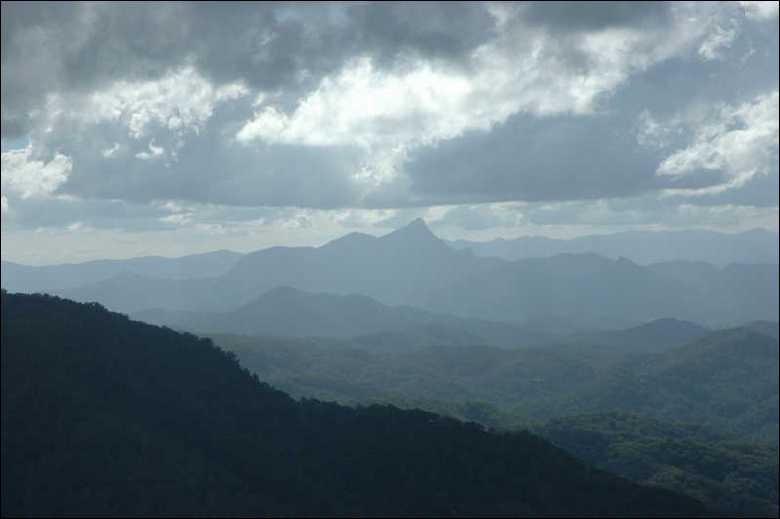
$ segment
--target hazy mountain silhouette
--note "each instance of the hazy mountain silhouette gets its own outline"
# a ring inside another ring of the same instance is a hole
[[[9,295],[2,291],[2,516],[99,515],[442,516],[699,516],[707,513],[698,501],[665,490],[641,486],[584,465],[542,439],[528,433],[494,434],[474,424],[466,424],[419,411],[402,411],[389,406],[352,409],[314,401],[298,402],[262,383],[238,366],[236,360],[206,340],[133,321],[95,305],[85,305],[41,295]]]
[[[400,349],[424,345],[468,345],[483,344],[506,347],[521,347],[541,344],[552,341],[552,336],[508,324],[437,314],[406,306],[389,307],[367,296],[355,295],[312,294],[288,287],[280,287],[271,290],[249,303],[231,312],[215,313],[172,311],[152,309],[134,313],[132,317],[154,324],[160,324],[195,332],[242,334],[260,336],[353,338],[362,344],[372,347],[388,347]]]
[[[582,326],[611,328],[636,325],[651,320],[671,316],[679,319],[714,325],[725,323],[734,324],[759,319],[775,319],[778,311],[778,267],[774,265],[731,265],[722,269],[706,264],[687,263],[673,264],[679,268],[671,268],[672,264],[660,264],[643,267],[623,258],[612,260],[595,255],[577,255],[564,254],[548,258],[530,259],[504,263],[496,268],[463,278],[430,296],[427,306],[449,313],[504,321],[557,319]]]
[[[247,304],[269,290],[282,286],[315,293],[367,295],[386,305],[407,305],[463,317],[541,326],[561,333],[563,325],[574,330],[628,327],[668,316],[713,326],[731,325],[756,320],[774,320],[778,313],[778,265],[730,265],[722,269],[705,263],[676,262],[642,266],[623,258],[613,260],[593,254],[569,254],[515,261],[477,257],[467,251],[455,251],[433,235],[421,219],[407,226],[379,238],[353,233],[319,247],[273,247],[242,256],[228,272],[215,278],[188,280],[123,274],[73,288],[52,291],[79,301],[95,300],[122,312],[135,312],[151,308],[194,311],[229,312]],[[3,284],[16,285],[12,275],[3,273]]]
[[[779,323],[776,321],[753,321],[755,322],[748,323],[745,327],[757,333],[763,334],[773,338],[776,340],[780,337]]]
[[[6,290],[30,293],[72,289],[84,285],[97,283],[117,276],[133,274],[146,277],[170,279],[183,279],[216,277],[222,275],[235,264],[242,255],[235,252],[222,250],[213,252],[170,258],[155,256],[140,257],[122,260],[100,260],[81,263],[34,267],[2,261],[2,285]]]
[[[358,293],[370,296],[386,304],[419,304],[432,289],[446,286],[455,280],[494,263],[490,260],[479,260],[470,255],[452,250],[441,240],[434,236],[422,220],[418,219],[404,227],[379,238],[360,234],[351,234],[330,242],[319,248],[294,248],[280,247],[263,250],[244,256],[225,277],[226,283],[268,290],[278,286],[289,286],[312,292],[326,292],[342,294]]]
[[[233,306],[233,299],[224,299],[230,296],[224,291],[220,291],[221,285],[218,278],[190,279],[185,280],[156,278],[133,274],[121,274],[98,282],[69,289],[51,291],[55,294],[81,302],[98,302],[113,310],[130,313],[150,308],[158,307],[183,311],[218,310]]]
[[[568,239],[555,239],[533,236],[509,240],[501,239],[479,242],[460,240],[447,242],[456,249],[470,249],[479,256],[498,257],[509,260],[549,256],[566,253],[592,253],[611,258],[626,257],[639,264],[646,264],[675,261],[701,261],[723,266],[733,263],[778,263],[778,234],[761,228],[739,233],[725,233],[710,231],[632,231],[603,235],[591,235]]]
[[[569,344],[618,348],[637,353],[657,353],[678,347],[710,334],[711,330],[697,324],[672,318],[662,318],[638,326],[620,330],[584,333],[579,333],[567,338],[565,342]]]

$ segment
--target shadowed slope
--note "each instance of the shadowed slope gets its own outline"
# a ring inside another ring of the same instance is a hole
[[[353,409],[310,401],[299,403],[259,382],[208,341],[133,321],[99,307],[43,296],[2,295],[2,515],[215,515],[469,515],[688,516],[704,513],[699,503],[666,491],[642,487],[585,466],[531,434],[490,434],[481,428],[425,413],[382,407]]]

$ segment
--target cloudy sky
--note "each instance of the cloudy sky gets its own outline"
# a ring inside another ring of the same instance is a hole
[[[710,228],[731,231],[760,227],[778,229],[778,3],[457,3],[175,4],[2,2],[2,257],[33,264],[150,254],[177,255],[225,248],[244,251],[277,244],[319,244],[352,230],[379,234],[422,216],[441,237],[479,239],[535,234],[559,237],[633,229]]]

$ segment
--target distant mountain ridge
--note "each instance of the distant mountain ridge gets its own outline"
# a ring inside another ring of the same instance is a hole
[[[661,318],[635,327],[619,330],[599,332],[579,333],[568,338],[565,342],[582,346],[581,345],[620,348],[635,353],[658,353],[678,347],[711,334],[712,330],[691,322],[670,318]]]
[[[478,256],[497,257],[508,260],[550,256],[566,253],[592,253],[611,258],[626,257],[639,264],[646,265],[654,263],[677,261],[695,262],[700,261],[722,266],[732,263],[778,263],[778,233],[762,229],[756,229],[739,233],[726,233],[711,231],[631,231],[601,235],[591,235],[568,239],[555,239],[537,236],[476,242],[465,240],[456,240],[447,242],[456,249],[470,249]]]
[[[396,350],[424,345],[490,345],[504,347],[526,347],[553,341],[551,336],[505,323],[459,318],[444,314],[438,314],[407,306],[390,307],[367,296],[354,294],[344,295],[305,292],[289,287],[277,287],[231,312],[215,313],[171,311],[150,309],[132,314],[133,318],[154,324],[165,325],[193,332],[286,337],[315,337],[355,339],[367,345],[388,344]]]
[[[423,300],[432,287],[442,287],[461,276],[494,263],[493,261],[476,259],[467,254],[454,251],[432,233],[420,218],[406,226],[380,237],[351,234],[316,248],[293,248],[281,247],[266,249],[245,255],[225,276],[226,283],[242,286],[252,285],[265,291],[280,286],[289,286],[310,292],[327,292],[337,294],[359,293],[370,296],[386,304],[414,304]]]
[[[5,290],[25,292],[42,292],[56,290],[66,290],[89,284],[98,283],[120,275],[135,275],[155,278],[176,279],[208,278],[224,275],[243,254],[231,251],[221,250],[212,252],[172,258],[157,256],[149,256],[118,260],[98,260],[80,263],[34,267],[6,261],[2,261],[2,283]]]
[[[551,323],[543,326],[556,330],[563,326],[573,330],[630,327],[667,316],[717,327],[757,320],[775,320],[778,312],[778,265],[731,265],[722,268],[703,263],[677,262],[642,266],[622,257],[615,260],[592,254],[569,254],[512,261],[476,256],[468,251],[455,251],[432,233],[421,219],[407,226],[380,237],[352,233],[319,247],[275,247],[229,259],[234,263],[219,276],[182,279],[126,271],[109,278],[69,288],[37,288],[82,301],[98,301],[112,309],[131,313],[158,307],[166,310],[226,313],[237,309],[272,289],[285,286],[312,293],[328,293],[336,295],[361,294],[391,306],[405,305],[466,318],[521,324]],[[3,272],[3,286],[17,286],[23,283],[8,269]]]

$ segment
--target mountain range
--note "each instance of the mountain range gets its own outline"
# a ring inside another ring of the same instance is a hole
[[[633,326],[659,318],[672,317],[712,326],[734,325],[756,320],[774,320],[778,313],[778,266],[774,264],[733,264],[723,267],[693,262],[668,262],[643,266],[624,258],[611,259],[593,254],[567,254],[513,261],[477,256],[466,250],[457,251],[435,236],[421,219],[382,237],[353,233],[318,247],[275,247],[239,256],[218,252],[209,268],[200,267],[194,271],[210,276],[182,278],[183,267],[173,276],[150,269],[124,269],[121,273],[96,281],[89,265],[80,267],[79,279],[88,281],[76,286],[67,273],[77,267],[51,267],[23,267],[3,263],[2,286],[23,291],[48,291],[80,301],[96,301],[118,311],[132,313],[156,309],[197,312],[231,312],[251,303],[263,294],[282,286],[308,292],[368,296],[383,304],[412,306],[428,312],[450,314],[457,317],[540,327],[557,332],[599,328],[606,329]],[[174,264],[186,263],[180,257]]]
[[[705,262],[724,267],[731,263],[778,263],[778,233],[762,229],[754,229],[745,232],[729,233],[699,230],[675,231],[630,231],[611,234],[591,235],[568,239],[556,239],[534,236],[511,239],[499,239],[487,241],[456,240],[447,242],[456,249],[469,249],[479,256],[497,257],[509,260],[552,256],[558,254],[578,254],[591,253],[615,259],[624,257],[643,265],[672,261]]]
[[[194,312],[153,309],[130,314],[134,319],[197,333],[223,333],[259,336],[334,338],[349,339],[367,346],[405,348],[439,344],[454,345],[470,345],[481,344],[505,347],[524,347],[552,342],[555,336],[516,325],[476,319],[460,318],[445,314],[438,314],[410,307],[384,305],[367,296],[354,294],[348,295],[314,294],[287,287],[279,287],[269,291],[249,303],[229,312],[220,313]]]
[[[2,287],[9,291],[30,293],[72,289],[82,286],[101,282],[117,276],[130,275],[168,279],[191,279],[216,277],[224,274],[239,260],[242,254],[230,251],[221,250],[207,253],[190,255],[176,258],[169,258],[157,256],[149,256],[118,260],[99,260],[80,263],[32,267],[2,260]]]

